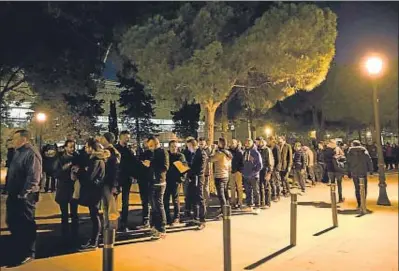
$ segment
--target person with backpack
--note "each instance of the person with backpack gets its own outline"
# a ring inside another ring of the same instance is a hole
[[[341,203],[345,200],[342,193],[342,181],[345,170],[345,157],[343,151],[339,148],[334,140],[330,140],[326,148],[323,153],[324,161],[326,168],[329,180],[329,184],[333,183],[337,184],[338,192],[339,203]]]

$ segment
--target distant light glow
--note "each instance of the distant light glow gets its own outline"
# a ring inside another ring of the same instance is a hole
[[[377,57],[369,57],[366,62],[366,66],[367,70],[370,75],[375,75],[379,74],[382,70],[383,63],[381,58]]]
[[[271,135],[272,133],[272,129],[270,127],[266,127],[265,129],[265,133],[267,137]]]
[[[369,130],[366,134],[367,137],[371,137],[372,135],[372,134]]]
[[[40,122],[44,122],[46,119],[46,114],[44,113],[38,113],[36,116],[37,120]]]

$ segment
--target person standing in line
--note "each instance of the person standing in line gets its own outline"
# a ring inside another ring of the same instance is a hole
[[[207,160],[205,172],[205,188],[204,195],[206,204],[209,209],[211,193],[215,189],[211,189],[214,185],[212,182],[211,178],[213,170],[213,166],[211,160],[210,162],[210,157],[214,155],[215,150],[213,146],[211,147],[207,144],[207,140],[204,138],[199,138],[199,147],[205,152],[207,156]]]
[[[324,173],[325,169],[324,156],[324,148],[322,143],[318,143],[318,145],[316,151],[317,162],[315,168],[315,178],[316,182],[322,182],[323,180]]]
[[[373,167],[371,158],[368,152],[365,148],[361,146],[360,141],[354,140],[352,143],[352,147],[349,148],[348,153],[347,162],[348,160],[348,168],[349,174],[353,179],[354,184],[355,188],[355,192],[357,203],[357,207],[359,210],[361,206],[360,189],[360,179],[362,178],[364,179],[365,195],[367,198],[367,174],[369,171],[372,175]]]
[[[286,142],[286,138],[284,136],[280,136],[279,139],[279,143],[281,158],[281,163],[280,174],[282,185],[282,193],[284,197],[288,197],[290,194],[290,186],[288,182],[288,180],[289,174],[292,168],[293,158],[293,153],[291,145]]]
[[[315,178],[314,166],[315,164],[315,154],[312,149],[307,146],[303,146],[302,148],[306,159],[305,181],[306,181],[308,176],[310,177],[310,179],[312,186],[315,186],[316,183]]]
[[[8,169],[9,169],[12,159],[15,153],[15,149],[13,145],[12,139],[7,139],[7,158],[5,167]],[[5,179],[5,186],[2,192],[2,194],[7,194],[7,188],[8,178],[8,174],[7,172]]]
[[[393,148],[389,142],[387,142],[385,150],[386,164],[386,169],[388,170],[392,170],[395,168],[393,167],[394,161],[393,163],[394,157],[394,153]]]
[[[370,145],[368,151],[372,160],[373,166],[373,170],[375,173],[378,172],[378,155],[376,143],[372,143],[374,144]]]
[[[75,151],[75,142],[72,140],[66,140],[64,147],[64,152],[60,159],[57,177],[59,181],[57,190],[55,200],[59,205],[61,213],[61,222],[62,234],[63,240],[65,245],[76,242],[78,237],[79,220],[78,213],[78,201],[75,199],[73,199],[74,187],[74,182],[71,178],[71,170],[77,158],[77,154]],[[69,223],[69,215],[71,218],[71,230]],[[70,239],[72,236],[72,240]]]
[[[271,183],[270,185],[271,174],[274,164],[272,151],[268,148],[266,142],[261,136],[256,139],[256,145],[261,156],[263,168],[260,172],[260,193],[261,209],[266,209],[267,207],[271,208]]]
[[[231,153],[226,149],[227,143],[224,138],[219,138],[218,143],[218,147],[215,154],[210,157],[210,161],[214,164],[215,173],[214,173],[217,192],[220,204],[220,210],[219,214],[220,218],[223,214],[222,211],[224,206],[229,204],[228,183],[229,179],[229,173],[231,166],[231,162],[233,157]]]
[[[194,205],[193,201],[194,199],[189,197],[189,183],[190,183],[189,179],[189,175],[187,174],[184,182],[183,187],[185,199],[185,217],[189,219],[191,218],[192,214],[191,214],[194,210]],[[195,138],[189,136],[186,140],[186,145],[183,154],[185,156],[185,160],[190,164],[194,156],[194,152],[191,151],[188,147],[189,142],[193,139]]]
[[[8,197],[6,203],[6,222],[10,231],[13,245],[10,249],[15,249],[11,255],[16,259],[13,259],[15,265],[24,264],[31,261],[35,258],[36,231],[35,214],[36,204],[38,200],[40,188],[39,186],[42,173],[42,158],[39,151],[30,144],[31,133],[27,130],[17,130],[13,135],[12,139],[15,150],[15,154],[11,162],[8,173],[8,182],[7,187]]]
[[[188,223],[187,222],[187,226],[198,226],[198,229],[201,230],[205,228],[206,209],[206,205],[204,196],[205,186],[205,174],[207,159],[208,159],[206,153],[199,147],[198,142],[194,139],[190,139],[187,144],[189,151],[194,154],[191,158],[192,159],[187,161],[190,168],[188,175],[188,198],[191,198],[194,206],[194,220]]]
[[[230,182],[231,198],[231,204],[233,209],[239,209],[242,207],[243,199],[243,193],[242,172],[244,163],[242,150],[238,146],[238,141],[235,139],[233,139],[229,150],[233,157],[232,159],[231,174],[232,178]],[[236,197],[236,193],[237,195],[239,197]]]
[[[327,145],[327,149],[326,147],[323,154],[324,156],[324,163],[325,163],[329,181],[329,184],[333,183],[337,183],[338,193],[339,203],[345,202],[344,201],[342,189],[342,179],[344,174],[343,173],[338,167],[338,162],[337,160],[345,156],[343,152],[337,145],[335,141],[336,140],[330,140],[330,141]]]
[[[259,180],[260,172],[263,166],[262,164],[262,160],[261,156],[256,147],[252,139],[248,138],[245,143],[244,159],[243,176],[246,194],[246,199],[247,207],[256,214],[260,214],[260,201]],[[255,208],[253,208],[255,202]]]
[[[297,142],[294,146],[293,163],[293,171],[294,183],[299,184],[301,189],[302,193],[306,192],[305,180],[306,168],[306,160],[305,155],[306,155],[303,151],[301,144],[301,143]]]
[[[45,179],[45,188],[44,186],[45,193],[49,193],[56,192],[57,181],[56,174],[59,162],[59,159],[57,147],[53,145],[48,144],[46,148],[46,150],[44,154],[43,165],[43,169],[45,173],[46,178]]]
[[[143,163],[146,167],[149,167],[152,176],[150,186],[151,184],[151,198],[152,220],[152,224],[154,227],[152,230],[152,239],[158,239],[166,237],[166,215],[164,205],[164,196],[166,188],[166,175],[169,168],[169,155],[166,150],[162,149],[159,142],[158,138],[154,137],[150,137],[147,141],[148,149],[153,153],[152,160],[144,160]]]
[[[99,138],[100,144],[110,153],[110,157],[106,161],[105,165],[106,169],[104,180],[103,194],[104,214],[104,229],[108,229],[110,227],[115,227],[117,223],[119,216],[116,200],[116,196],[118,193],[118,175],[121,158],[121,155],[118,151],[113,145],[115,141],[115,136],[112,132],[108,132]]]
[[[177,141],[173,140],[169,142],[169,162],[170,166],[166,176],[166,189],[164,197],[164,203],[167,220],[168,224],[173,226],[180,223],[180,211],[179,190],[180,184],[185,180],[185,174],[183,174],[179,171],[174,163],[180,161],[183,165],[187,165],[184,155],[178,151]],[[170,198],[172,198],[173,205],[174,209],[174,216],[172,221],[170,207]]]
[[[281,168],[281,152],[278,144],[275,137],[271,136],[269,139],[268,145],[272,152],[274,161],[273,170],[271,173],[271,182],[272,200],[277,203],[280,199],[281,193],[280,195],[281,188],[280,190],[281,180],[280,174]]]
[[[119,136],[119,143],[114,146],[121,155],[118,176],[118,183],[119,189],[122,195],[122,213],[121,211],[119,230],[121,232],[127,232],[129,229],[127,225],[128,219],[129,201],[130,191],[132,183],[131,177],[135,171],[137,175],[137,166],[135,166],[135,160],[133,155],[127,143],[130,141],[131,136],[129,131],[122,131]],[[148,215],[144,222],[149,222]]]
[[[86,143],[85,148],[86,153],[89,155],[89,160],[86,168],[78,168],[77,177],[81,184],[79,199],[79,204],[89,208],[90,216],[92,223],[92,233],[88,242],[80,247],[81,250],[94,250],[98,248],[101,224],[100,216],[99,212],[100,204],[103,195],[105,171],[105,162],[110,156],[109,151],[103,149],[100,143],[95,138],[89,138]],[[72,171],[74,172],[77,170],[73,168]]]

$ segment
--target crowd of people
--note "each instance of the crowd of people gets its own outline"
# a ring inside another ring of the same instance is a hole
[[[62,236],[67,243],[79,237],[79,224],[78,205],[88,206],[92,225],[92,231],[87,243],[78,247],[83,250],[98,248],[101,229],[118,226],[118,230],[122,232],[128,231],[129,198],[132,184],[137,182],[140,194],[142,213],[140,228],[148,228],[151,233],[151,238],[156,240],[166,237],[166,225],[175,225],[185,220],[187,226],[193,226],[200,230],[204,229],[212,195],[215,189],[219,202],[218,217],[222,217],[222,206],[229,205],[233,208],[258,214],[264,209],[268,209],[282,197],[289,197],[292,187],[298,187],[303,195],[307,189],[321,182],[338,184],[338,200],[343,203],[342,179],[344,175],[353,178],[358,206],[360,209],[360,195],[359,180],[364,177],[367,190],[367,175],[375,170],[373,149],[368,150],[357,140],[351,141],[351,148],[332,140],[308,145],[297,141],[292,145],[287,142],[284,136],[264,138],[246,139],[243,145],[237,138],[230,141],[220,137],[215,145],[203,138],[187,138],[182,149],[178,141],[173,140],[169,143],[168,150],[162,148],[158,138],[152,137],[145,140],[143,148],[130,146],[131,134],[127,131],[120,132],[118,140],[109,132],[97,137],[88,139],[83,149],[77,150],[75,141],[67,139],[61,151],[55,146],[49,145],[44,148],[42,154],[30,143],[30,133],[26,130],[18,130],[11,141],[15,152],[9,157],[6,190],[8,194],[7,203],[7,224],[15,241],[24,245],[19,251],[23,263],[33,259],[35,251],[36,229],[34,214],[40,192],[55,192],[55,200],[59,205],[61,214]],[[184,211],[181,218],[179,192],[182,188],[184,192]],[[117,204],[117,197],[121,197],[122,204],[120,214]],[[392,148],[385,151],[388,156],[395,152]],[[101,203],[104,211],[103,220],[100,214]],[[173,212],[170,207],[170,200],[173,205]],[[289,176],[294,180],[291,184]]]

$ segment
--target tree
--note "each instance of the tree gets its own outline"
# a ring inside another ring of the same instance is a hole
[[[198,134],[200,114],[201,109],[199,104],[194,103],[190,103],[190,104],[186,101],[184,101],[181,107],[176,111],[172,111],[172,119],[174,123],[174,127],[173,132],[177,134],[181,138],[185,138],[191,136],[197,138]]]
[[[125,108],[122,112],[123,118],[123,122],[131,129],[132,133],[136,135],[137,144],[139,145],[142,139],[155,133],[159,132],[158,125],[154,124],[151,119],[155,116],[154,107],[156,103],[153,97],[145,88],[143,84],[139,83],[137,79],[134,76],[134,67],[128,64],[125,64],[123,70],[117,75],[120,83],[119,88],[122,89],[119,102],[121,106]]]
[[[116,102],[114,101],[110,101],[110,112],[108,117],[109,121],[108,130],[115,135],[116,138],[118,138],[119,132],[118,127],[118,123],[116,107]]]
[[[139,78],[149,85],[157,98],[183,98],[189,101],[196,100],[201,106],[201,110],[205,115],[205,123],[208,138],[213,141],[215,113],[220,104],[231,95],[234,89],[241,89],[249,74],[258,74],[267,80],[260,85],[268,84],[280,89],[281,98],[293,94],[294,89],[311,90],[324,80],[335,52],[336,26],[336,15],[328,9],[321,9],[314,5],[304,3],[296,4],[277,4],[265,12],[253,22],[254,16],[250,9],[246,9],[239,5],[231,5],[221,2],[209,2],[197,9],[188,3],[181,8],[176,18],[169,20],[157,15],[150,19],[146,24],[133,26],[125,33],[119,46],[121,54],[137,65]],[[244,86],[252,89],[255,96],[257,86]]]

